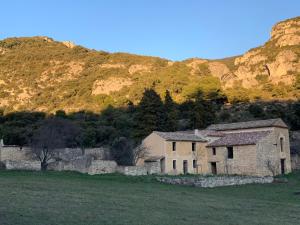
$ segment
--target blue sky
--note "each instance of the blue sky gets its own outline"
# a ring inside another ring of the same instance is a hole
[[[0,29],[0,38],[26,36],[48,36],[60,41],[69,40],[85,47],[112,52],[128,52],[137,54],[157,56],[174,60],[181,60],[192,57],[209,58],[222,58],[241,54],[251,48],[261,45],[268,40],[272,25],[279,21],[300,15],[300,0],[181,0],[55,0],[1,0]]]

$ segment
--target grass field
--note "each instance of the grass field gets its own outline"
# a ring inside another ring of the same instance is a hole
[[[300,172],[287,176],[289,182],[272,184],[239,186],[208,189],[161,184],[154,181],[153,177],[127,177],[119,175],[98,175],[92,176],[68,172],[36,172],[0,171],[0,225],[8,225],[61,225],[128,224],[133,225],[168,224],[172,225],[179,224],[274,224],[300,224],[300,192]]]

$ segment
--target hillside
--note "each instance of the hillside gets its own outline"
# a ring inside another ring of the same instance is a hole
[[[142,56],[124,53],[110,53],[88,49],[69,42],[59,42],[47,37],[33,37],[11,38],[0,41],[0,107],[7,112],[25,110],[51,112],[62,109],[68,112],[87,110],[98,112],[109,105],[121,106],[126,104],[129,100],[135,103],[139,101],[145,88],[152,87],[162,95],[168,88],[177,102],[182,102],[191,94],[197,90],[202,90],[206,93],[221,90],[226,94],[230,102],[249,101],[259,99],[267,100],[276,99],[296,99],[300,97],[300,16],[278,23],[272,28],[271,37],[264,45],[250,50],[242,56],[234,57],[218,60],[210,60],[195,58],[177,62],[155,57]]]

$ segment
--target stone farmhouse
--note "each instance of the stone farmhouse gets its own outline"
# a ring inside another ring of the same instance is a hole
[[[211,125],[204,130],[169,132],[160,132],[154,131],[143,140],[143,144],[148,150],[149,157],[139,162],[139,164],[158,163],[160,166],[161,173],[173,175],[180,174],[233,174],[257,176],[272,176],[291,172],[290,144],[289,143],[289,131],[287,125],[280,119],[270,119],[268,120],[262,120],[224,124],[215,124]]]

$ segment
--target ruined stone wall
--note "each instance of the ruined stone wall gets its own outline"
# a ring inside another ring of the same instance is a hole
[[[144,167],[146,168],[147,172],[147,174],[160,174],[161,172],[161,166],[160,161],[156,161],[158,162],[145,162]]]
[[[169,177],[156,177],[159,182],[171,184],[183,185],[199,187],[210,187],[227,186],[238,185],[258,183],[262,184],[265,183],[271,183],[275,180],[274,179],[273,177],[260,177],[240,176],[214,176],[210,177],[179,177],[175,178]]]
[[[10,170],[39,170],[41,169],[41,165],[40,161],[30,161],[20,160],[18,161],[6,160],[2,162],[4,163],[5,169]]]
[[[98,147],[100,148],[86,148],[83,150],[84,154],[85,155],[89,155],[93,157],[94,159],[101,160],[107,160],[111,159],[110,153],[110,149],[108,148],[102,147]]]
[[[91,164],[88,169],[88,174],[92,175],[97,174],[114,173],[116,172],[117,168],[117,163],[115,161],[109,160],[93,160],[91,163]]]
[[[134,176],[146,175],[148,174],[147,172],[147,168],[144,166],[118,166],[117,168],[117,172],[118,172],[125,175]]]
[[[19,161],[23,160],[27,161],[30,160],[34,160],[35,157],[34,156],[31,152],[30,148],[26,147],[20,148],[22,147],[16,146],[1,146],[0,149],[0,161],[10,160],[13,161]]]

